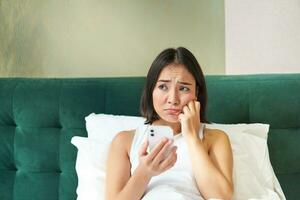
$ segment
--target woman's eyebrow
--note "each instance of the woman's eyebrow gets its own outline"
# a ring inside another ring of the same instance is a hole
[[[184,85],[193,85],[191,83],[179,81],[177,82]]]
[[[161,80],[156,81],[158,82],[171,82],[171,80],[166,80],[161,79]]]
[[[191,83],[183,81],[178,81],[178,83],[185,85],[193,85]],[[161,79],[156,82],[163,82],[168,83],[172,81],[170,80],[165,79]]]

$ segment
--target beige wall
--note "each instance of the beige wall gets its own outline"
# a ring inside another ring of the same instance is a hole
[[[185,46],[193,52],[202,66],[206,74],[225,74],[224,1],[216,0],[169,0],[163,1],[153,0],[149,1],[133,0],[128,1],[104,0],[71,0],[51,0],[46,1],[20,0],[0,0],[0,76],[28,76],[51,77],[80,77],[129,76],[144,76],[152,61],[159,52],[168,47]]]
[[[246,74],[269,73],[300,73],[300,0],[286,0],[282,1],[278,0],[257,0],[245,1],[225,0],[225,21],[226,37],[225,41],[226,47],[226,74]]]

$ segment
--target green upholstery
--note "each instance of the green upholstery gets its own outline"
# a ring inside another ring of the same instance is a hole
[[[0,78],[0,200],[76,200],[77,175],[75,171],[76,149],[69,141],[73,135],[86,136],[85,123],[84,117],[92,112],[129,115],[139,115],[139,101],[144,81],[144,77],[132,77],[128,78],[77,78],[47,79],[25,78]],[[287,199],[300,199],[300,137],[300,74],[279,74],[277,75],[250,75],[228,76],[206,76],[209,97],[208,110],[208,119],[213,122],[226,123],[251,123],[256,122],[269,123],[271,127],[268,142],[271,161]]]

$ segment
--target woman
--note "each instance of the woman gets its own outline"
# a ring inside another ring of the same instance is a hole
[[[146,120],[145,125],[134,130],[121,132],[114,139],[111,145],[107,165],[107,179],[106,196],[108,200],[138,200],[143,199],[160,200],[206,199],[212,198],[221,199],[231,199],[233,194],[232,170],[233,166],[232,152],[229,139],[225,133],[219,130],[205,128],[206,118],[205,113],[207,98],[205,79],[199,64],[191,52],[185,48],[181,47],[176,49],[171,48],[165,50],[158,55],[150,67],[141,101],[141,111]],[[162,125],[172,127],[175,140],[163,139],[151,152],[147,151],[149,144],[145,132],[149,124],[154,125]]]

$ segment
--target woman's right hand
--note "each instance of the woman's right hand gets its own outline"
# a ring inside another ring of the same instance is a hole
[[[177,160],[177,154],[176,152],[177,148],[176,146],[172,146],[173,141],[166,138],[164,138],[164,139],[154,147],[150,153],[147,152],[147,147],[148,149],[149,142],[147,141],[143,144],[139,152],[139,164],[138,168],[145,173],[145,175],[149,177],[150,178],[154,176],[158,175],[174,166]]]

